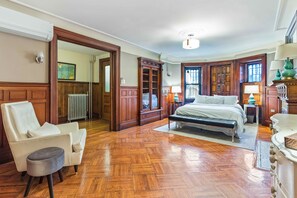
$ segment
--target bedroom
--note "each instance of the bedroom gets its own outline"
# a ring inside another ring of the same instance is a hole
[[[233,67],[245,58],[266,54],[267,63],[263,64],[266,72],[264,85],[270,85],[275,75],[275,71],[269,71],[270,63],[274,58],[275,47],[284,41],[286,29],[273,31],[275,21],[278,17],[280,28],[286,27],[291,20],[292,16],[288,16],[296,9],[295,1],[279,1],[272,3],[264,1],[255,6],[256,2],[249,2],[247,6],[233,5],[244,13],[251,7],[258,11],[265,7],[268,11],[264,18],[254,18],[248,23],[254,23],[258,29],[245,29],[236,28],[240,22],[236,21],[234,27],[223,27],[225,36],[213,41],[209,38],[200,37],[200,47],[196,50],[186,50],[181,47],[183,40],[178,34],[187,27],[180,29],[166,26],[164,32],[154,32],[160,25],[156,20],[153,29],[146,20],[137,21],[138,25],[143,24],[142,28],[130,28],[134,15],[132,10],[129,20],[121,16],[114,17],[111,12],[97,19],[98,25],[104,16],[111,20],[102,22],[106,29],[98,30],[88,28],[64,19],[58,14],[51,14],[42,12],[24,5],[31,1],[2,1],[0,5],[51,22],[55,26],[97,40],[91,45],[98,49],[104,48],[104,43],[110,43],[108,50],[115,54],[110,57],[115,58],[113,62],[118,69],[115,73],[113,94],[115,106],[112,111],[114,130],[122,129],[118,132],[98,131],[98,134],[92,134],[96,128],[100,128],[100,124],[84,123],[81,127],[87,126],[90,137],[87,141],[86,149],[77,176],[73,175],[72,169],[65,169],[65,182],[54,182],[54,189],[56,196],[60,193],[71,196],[76,195],[102,196],[121,195],[127,197],[139,196],[144,195],[162,197],[178,197],[182,194],[199,197],[207,194],[219,197],[223,195],[229,197],[240,194],[244,197],[249,197],[248,192],[252,190],[264,196],[269,196],[271,183],[269,172],[262,171],[254,168],[253,161],[254,153],[243,149],[186,138],[157,133],[153,129],[168,123],[166,119],[141,126],[137,126],[139,122],[139,102],[138,57],[143,57],[159,61],[161,55],[161,61],[166,62],[163,66],[162,79],[162,92],[158,98],[162,108],[159,115],[163,118],[170,114],[169,110],[172,106],[166,104],[173,100],[173,95],[170,91],[170,87],[174,85],[182,86],[182,66],[196,66],[200,63],[207,65],[215,64],[221,61],[228,61]],[[55,67],[52,60],[52,47],[49,43],[5,33],[0,33],[1,45],[1,57],[2,63],[0,76],[1,86],[0,97],[9,102],[7,93],[12,90],[10,97],[15,101],[32,99],[30,94],[37,90],[34,101],[36,114],[40,122],[49,121],[56,122],[55,111],[58,105],[52,102],[54,97],[51,69]],[[4,166],[0,184],[9,183],[3,187],[6,196],[22,195],[27,181],[19,183],[17,170]],[[141,15],[147,8],[162,8],[160,13],[171,12],[175,9],[164,2],[155,3],[149,1],[139,5],[137,14]],[[110,24],[122,18],[126,22],[117,25],[124,35],[133,29],[132,42],[124,37],[116,37],[112,32],[115,28],[108,35],[98,31],[109,31]],[[232,82],[230,95],[236,94],[239,98],[241,104],[247,103],[248,95],[239,91],[244,90],[239,83]],[[33,184],[30,194],[38,196],[48,196],[46,183],[39,185]],[[259,129],[258,138],[269,142],[271,134],[268,127],[260,125]],[[1,161],[10,158],[8,144],[1,138]],[[35,54],[42,50],[46,57],[44,63],[38,64],[34,62]],[[210,82],[206,80],[202,87],[204,95],[213,95]],[[258,103],[266,99],[264,95],[264,87],[260,85],[261,94],[254,94]],[[205,28],[205,35],[216,38],[217,29]],[[146,43],[156,43],[158,53],[148,50],[154,46],[148,45],[141,47]],[[104,2],[104,10],[113,10],[117,6]],[[68,8],[71,3],[60,6],[55,6],[54,12]],[[199,176],[207,181],[204,187],[200,189],[191,187],[203,183]],[[269,35],[259,36],[252,33],[266,31],[262,29],[268,29]],[[76,40],[72,42],[91,46],[90,41]],[[224,23],[218,19],[209,20],[209,25],[213,21],[219,21],[214,26],[221,27]],[[216,3],[211,2],[204,8],[214,10]],[[159,51],[158,44],[164,39],[164,51]],[[269,116],[264,117],[263,105],[260,110],[262,121]],[[228,163],[219,162],[226,157],[232,158]],[[159,35],[160,38],[150,38],[146,31],[153,35]],[[18,186],[13,194],[9,194],[9,189]],[[183,59],[177,58],[179,53],[188,57]],[[11,171],[15,177],[9,178],[5,177]],[[73,186],[73,191],[66,191],[66,186]],[[174,24],[178,24],[179,20],[171,16]],[[170,48],[177,48],[176,52],[169,54]],[[226,170],[232,171],[237,175],[225,174]],[[133,38],[140,41],[138,45],[134,45]],[[190,15],[180,16],[180,20],[192,16]],[[48,2],[38,6],[50,7]],[[210,78],[210,74],[204,75],[203,80]],[[264,44],[264,37],[272,38]],[[215,182],[216,188],[212,189],[211,181]],[[179,93],[179,99],[183,100],[183,93]],[[85,185],[80,190],[76,184]],[[225,11],[231,12],[232,9],[224,7]],[[228,20],[235,19],[234,15],[230,15]],[[5,136],[1,125],[1,137]],[[236,31],[242,33],[241,37],[235,34]],[[168,32],[173,33],[175,38],[170,37]],[[246,39],[247,34],[255,37]],[[240,182],[236,184],[235,178],[239,178]],[[85,11],[91,8],[86,4]],[[233,77],[239,79],[237,75],[233,73]],[[128,3],[121,8],[129,7]],[[161,16],[168,20],[169,16]],[[243,43],[244,39],[251,42]],[[75,16],[74,8],[71,14]],[[225,45],[233,48],[226,49]],[[32,7],[36,6],[32,0]],[[218,9],[218,16],[222,12]],[[211,47],[222,46],[217,49]],[[213,167],[214,162],[219,165]],[[185,4],[178,1],[179,5]],[[243,34],[243,29],[248,33]],[[283,12],[277,12],[281,8]],[[227,38],[233,38],[232,42]],[[208,51],[212,54],[204,54]],[[242,160],[247,163],[241,164]],[[203,48],[207,50],[202,53]],[[86,15],[86,11],[81,14]],[[62,38],[69,39],[59,35]]]

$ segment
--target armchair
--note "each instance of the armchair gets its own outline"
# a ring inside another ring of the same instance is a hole
[[[81,162],[85,145],[86,137],[86,129],[79,129],[77,122],[55,125],[59,129],[60,133],[58,134],[52,135],[28,137],[28,131],[39,129],[41,127],[37,119],[32,103],[27,101],[22,102],[8,103],[3,103],[1,106],[4,127],[7,138],[16,166],[18,172],[22,172],[27,171],[26,159],[29,154],[39,149],[47,147],[59,147],[64,149],[65,157],[64,166],[70,166],[74,165],[75,171],[76,173],[78,166]]]

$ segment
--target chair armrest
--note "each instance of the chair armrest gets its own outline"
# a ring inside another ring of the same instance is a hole
[[[28,155],[37,150],[48,147],[59,147],[63,149],[64,149],[64,155],[65,153],[64,160],[65,160],[64,164],[71,164],[72,144],[72,134],[70,133],[68,134],[62,134],[43,137],[31,138],[26,139],[21,141],[11,142],[10,141],[10,146],[14,159],[17,169],[19,172],[27,170],[26,159]]]
[[[75,131],[78,131],[79,129],[79,127],[78,122],[73,122],[69,123],[61,124],[56,125],[62,133],[67,133]]]

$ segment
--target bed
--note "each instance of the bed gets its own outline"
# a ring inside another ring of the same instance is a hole
[[[229,130],[223,130],[219,127],[214,127],[208,126],[205,128],[197,126],[201,128],[221,132],[222,132],[229,136],[233,136],[235,132],[235,137],[239,137],[244,130],[244,124],[246,121],[246,116],[241,106],[237,102],[237,96],[217,96],[219,95],[211,96],[202,96],[198,95],[194,102],[180,107],[175,111],[175,115],[180,116],[192,117],[201,119],[202,118],[217,120],[220,122],[225,120],[229,120],[236,121],[237,123],[235,131],[233,132]],[[181,127],[184,125],[192,125],[188,122],[177,121],[177,127]]]

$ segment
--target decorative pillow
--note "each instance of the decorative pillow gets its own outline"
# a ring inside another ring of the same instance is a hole
[[[59,129],[59,128],[52,124],[45,122],[41,127],[34,130],[30,130],[27,132],[27,136],[30,138],[31,137],[38,137],[54,135],[60,134],[62,132]]]
[[[214,95],[214,97],[222,97],[224,100],[224,104],[230,105],[234,105],[237,104],[238,100],[238,96],[233,95],[235,96],[226,96],[218,95]]]
[[[195,98],[196,99],[192,102],[195,103],[200,103],[204,104],[207,96],[203,95],[196,95]]]
[[[224,104],[224,98],[220,97],[208,96],[205,98],[205,104]]]

